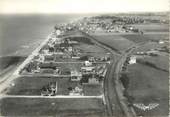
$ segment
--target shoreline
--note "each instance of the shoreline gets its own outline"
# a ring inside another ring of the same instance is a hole
[[[9,56],[1,56],[0,59],[0,78],[1,76],[1,75],[5,74],[8,70],[9,71],[11,66],[15,66],[13,67],[17,66],[17,64],[21,63],[27,58],[24,56],[11,55]]]

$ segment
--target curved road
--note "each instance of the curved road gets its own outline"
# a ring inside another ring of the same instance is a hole
[[[97,43],[97,45],[98,45],[106,49],[112,54],[112,58],[111,64],[107,71],[106,76],[104,80],[104,92],[106,105],[107,115],[110,116],[120,117],[124,116],[131,117],[135,117],[136,115],[132,107],[128,107],[127,103],[127,99],[123,96],[123,87],[119,80],[119,75],[122,69],[122,67],[124,63],[126,60],[127,56],[131,54],[134,50],[141,46],[145,44],[145,42],[139,43],[134,46],[131,47],[127,49],[124,53],[120,54],[119,52],[113,50],[105,45],[104,45],[97,40],[93,37],[83,32],[82,33],[84,34],[89,38]],[[118,58],[113,57],[115,54]]]

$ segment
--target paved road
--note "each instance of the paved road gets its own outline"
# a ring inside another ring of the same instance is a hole
[[[124,114],[124,110],[123,110],[119,101],[119,98],[117,94],[114,82],[116,82],[113,80],[115,80],[114,76],[115,70],[114,72],[115,68],[116,65],[118,63],[116,62],[117,60],[116,56],[120,56],[120,54],[108,47],[102,44],[96,40],[96,39],[85,33],[84,34],[99,46],[103,47],[103,48],[108,50],[111,54],[112,56],[112,60],[110,66],[107,71],[106,76],[104,80],[104,94],[105,98],[106,106],[107,115],[109,116],[116,117],[120,117],[125,116]]]
[[[66,63],[77,64],[84,64],[86,62],[82,62],[70,61],[64,61],[58,62],[59,61],[55,62],[51,62],[53,63],[66,64]],[[111,62],[107,61],[109,62],[93,62],[91,63],[98,64],[107,64],[105,63],[109,64]],[[43,62],[46,63],[51,63],[49,62]]]
[[[114,33],[88,33],[91,35],[98,35],[96,36],[105,35],[132,35],[132,34],[136,35],[140,35],[140,33],[135,33],[131,32],[127,33],[116,33],[112,32]],[[144,35],[157,34],[169,34],[169,32],[144,32],[143,36]]]
[[[137,46],[132,46],[132,47],[128,49],[128,51],[122,54],[117,62],[117,65],[115,67],[115,77],[116,81],[118,81],[122,70],[123,65],[125,62],[127,57],[136,49],[146,44],[146,42],[142,42],[136,45]],[[122,102],[124,101],[125,103],[128,102],[124,99],[123,98],[122,94],[120,93],[121,94],[117,94],[119,95],[120,103],[121,103],[123,104],[121,104],[124,111],[127,117],[136,117],[136,114],[133,108],[131,107],[127,107],[127,105],[124,105]],[[118,91],[121,90],[121,87],[117,87],[116,89],[118,93],[122,91]]]
[[[99,99],[103,98],[102,94],[101,96],[66,96],[62,95],[52,96],[40,96],[36,95],[38,96],[24,95],[0,95],[0,98],[73,98],[71,99],[76,98],[99,98]]]
[[[145,43],[141,42],[143,43],[140,43],[135,46],[133,46],[127,49],[127,51],[126,51],[120,55],[120,53],[118,53],[115,51],[109,48],[104,46],[105,45],[100,45],[103,46],[108,50],[110,51],[113,56],[117,55],[118,57],[116,61],[115,57],[111,63],[110,68],[108,69],[104,83],[104,90],[106,105],[108,116],[112,116],[119,117],[124,116],[131,117],[135,117],[136,115],[133,109],[134,108],[129,108],[127,105],[127,101],[123,95],[123,91],[122,88],[123,88],[119,81],[119,75],[122,69],[122,67],[128,55],[129,55],[137,48],[144,45]]]

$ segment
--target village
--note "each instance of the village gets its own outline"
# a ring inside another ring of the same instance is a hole
[[[139,30],[139,29],[135,27],[130,25],[130,24],[137,23],[141,23],[145,21],[141,19],[135,19],[134,17],[134,20],[130,19],[125,19],[117,17],[111,18],[113,17],[103,17],[97,16],[95,17],[91,17],[89,18],[87,17],[83,19],[81,19],[75,22],[71,22],[66,24],[59,25],[60,28],[61,29],[66,31],[71,30],[77,29],[90,34],[95,33],[143,33],[143,32]],[[56,26],[57,28],[58,26],[58,25]]]
[[[103,93],[103,81],[105,77],[107,70],[108,67],[110,63],[110,57],[109,53],[96,52],[92,52],[93,50],[89,50],[91,51],[90,53],[86,48],[82,48],[84,45],[83,39],[84,41],[87,38],[79,37],[82,38],[82,42],[75,41],[73,36],[72,38],[66,37],[67,38],[61,37],[61,32],[60,30],[56,30],[51,36],[51,37],[47,43],[41,48],[39,52],[20,72],[21,77],[22,76],[41,77],[47,78],[45,77],[51,77],[56,78],[56,81],[50,82],[50,81],[45,84],[47,85],[43,85],[41,89],[39,89],[41,95],[44,96],[68,95],[73,96],[84,96],[82,95],[89,96],[102,95]],[[63,82],[64,80],[65,84],[59,84]],[[57,80],[60,79],[59,81]]]
[[[3,94],[2,96],[5,101],[2,105],[5,105],[4,112],[14,104],[13,108],[9,111],[16,113],[12,110],[19,109],[18,115],[22,115],[22,113],[28,113],[28,115],[42,115],[46,112],[48,112],[52,115],[63,115],[73,116],[77,114],[77,116],[88,115],[114,116],[121,115],[145,115],[149,114],[136,106],[138,102],[147,103],[153,102],[162,106],[166,100],[163,99],[167,94],[167,78],[169,66],[167,64],[169,53],[169,42],[167,36],[167,32],[160,32],[166,30],[164,26],[167,20],[147,19],[148,16],[144,17],[140,17],[135,15],[131,16],[115,15],[100,15],[102,16],[87,17],[66,23],[59,23],[54,26],[53,30],[49,35],[17,68],[14,72],[12,78],[2,90]],[[153,115],[159,111],[160,108],[156,107]],[[147,94],[141,97],[140,91],[145,92]],[[162,99],[159,104],[157,100],[158,98]],[[164,94],[157,94],[158,91],[162,92]],[[161,88],[165,83],[164,89]],[[20,111],[20,109],[24,109],[24,111]],[[155,25],[151,23],[156,22]],[[163,114],[164,111],[160,110]]]

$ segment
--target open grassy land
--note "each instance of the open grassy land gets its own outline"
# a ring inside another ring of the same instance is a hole
[[[41,91],[42,87],[47,85],[51,82],[57,82],[58,88],[57,94],[60,95],[68,95],[69,93],[69,92],[68,88],[70,87],[74,87],[78,85],[78,83],[76,82],[72,82],[71,83],[70,78],[47,78],[43,77],[45,78],[29,77],[21,77],[13,81],[15,84],[15,86],[10,86],[12,87],[8,88],[6,93],[12,95],[41,95]]]
[[[104,116],[104,106],[101,99],[62,99],[57,98],[59,99],[37,98],[4,98],[0,100],[0,104],[1,112],[0,112],[2,116],[60,116],[65,117],[63,116],[72,117],[95,117],[95,116],[102,117]]]
[[[149,39],[155,41],[164,40],[169,38],[169,34],[168,33],[166,34],[154,33],[156,34],[145,34]]]
[[[80,42],[78,43],[83,43],[91,45],[95,45],[94,44],[91,40],[87,38],[82,35],[83,36],[77,37],[69,37],[70,40]]]
[[[147,43],[143,46],[139,46],[141,47],[136,49],[132,52],[134,53],[139,52],[146,52],[152,49],[154,49],[159,48],[165,46],[160,44],[159,44],[156,42],[149,42]]]
[[[119,35],[101,35],[99,36],[94,36],[97,40],[110,47],[114,50],[117,51],[123,51],[129,48],[129,47],[134,45],[135,44],[131,41],[130,41],[127,39]]]
[[[107,51],[103,49],[105,48],[102,48],[96,45],[95,45],[81,44],[76,47],[77,48],[81,50],[83,51],[81,52],[87,52],[100,53],[106,53]]]
[[[126,35],[122,35],[122,37],[126,38],[126,39],[135,43],[137,43],[146,42],[150,40],[151,39],[146,36],[147,35],[133,34],[128,34]]]
[[[131,25],[145,32],[168,32],[169,30],[169,26],[166,24],[157,24],[155,23],[151,24],[153,23],[147,24],[148,23],[144,24],[139,24]]]
[[[47,86],[50,82],[57,82],[57,95],[69,95],[69,87],[75,88],[75,87],[80,85],[79,82],[75,82],[71,81],[69,77],[67,78],[54,78],[56,77],[50,78],[46,77],[42,78],[38,77],[21,77],[17,79],[12,82],[15,83],[15,86],[11,86],[10,88],[6,89],[6,94],[13,95],[41,95],[41,90],[43,86]],[[84,95],[89,96],[94,96],[101,95],[103,91],[101,85],[94,85],[86,84],[88,85],[83,85],[83,89]]]
[[[83,85],[84,93],[84,95],[89,96],[103,95],[102,94],[103,90],[102,92],[102,86],[99,84],[96,85],[92,84],[94,85],[88,84],[87,85]]]
[[[158,103],[159,105],[159,106],[150,111],[143,111],[135,107],[135,111],[136,111],[138,115],[155,116],[164,116],[168,114],[168,103],[169,91],[168,76],[169,76],[168,72],[167,72],[160,70],[141,64],[135,64],[128,67],[128,69],[129,73],[127,74],[129,81],[129,83],[127,91],[130,96],[131,96],[132,102],[133,103],[142,103],[146,105],[147,105],[150,103]]]
[[[156,69],[157,69],[168,72],[169,70],[169,63],[168,65],[169,60],[167,56],[157,56],[155,57],[146,57],[142,59],[137,60],[138,63],[142,64],[147,65]]]

